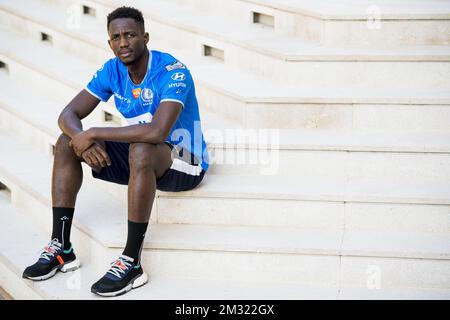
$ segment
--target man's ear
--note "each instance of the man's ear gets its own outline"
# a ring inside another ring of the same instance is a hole
[[[109,39],[107,41],[110,48],[112,49],[111,42]]]
[[[145,32],[144,37],[145,43],[146,45],[149,41],[149,36],[148,32]]]

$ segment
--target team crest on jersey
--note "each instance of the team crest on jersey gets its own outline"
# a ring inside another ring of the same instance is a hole
[[[151,103],[153,99],[153,92],[152,90],[148,88],[144,88],[141,93],[141,97],[143,101],[147,103]]]
[[[185,69],[185,66],[179,61],[177,61],[173,63],[172,64],[165,67],[167,71],[170,71],[178,69]]]
[[[141,92],[141,88],[135,88],[137,89],[133,89],[132,92],[134,98],[137,99],[139,96]]]

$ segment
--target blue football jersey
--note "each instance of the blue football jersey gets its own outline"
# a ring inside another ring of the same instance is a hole
[[[191,74],[185,65],[168,53],[150,50],[147,73],[141,83],[137,85],[132,82],[126,67],[117,57],[109,60],[96,72],[86,88],[92,95],[105,102],[114,94],[116,109],[127,119],[128,125],[150,123],[160,103],[166,101],[175,101],[181,103],[183,108],[166,141],[172,144],[186,149],[196,156],[203,170],[207,171],[209,164],[208,152],[201,127],[200,118],[194,83]]]

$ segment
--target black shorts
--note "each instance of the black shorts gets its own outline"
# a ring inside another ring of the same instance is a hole
[[[197,186],[202,180],[205,173],[195,156],[185,149],[181,149],[166,142],[167,145],[171,148],[173,161],[172,165],[156,182],[157,189],[163,191],[169,191],[174,192],[191,190]],[[99,179],[124,185],[128,185],[130,173],[129,160],[129,143],[125,143],[105,141],[106,150],[111,160],[111,166],[106,166],[102,168],[100,172],[92,171],[93,177]]]

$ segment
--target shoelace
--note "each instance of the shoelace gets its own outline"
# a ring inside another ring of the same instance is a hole
[[[40,258],[47,259],[45,260],[50,261],[51,258],[54,257],[57,252],[61,249],[61,245],[57,239],[53,239],[43,250],[41,253]]]
[[[120,257],[119,258],[111,263],[111,267],[110,268],[107,272],[112,274],[119,278],[121,278],[121,274],[125,274],[125,272],[128,268],[132,266],[130,262],[127,261]]]

